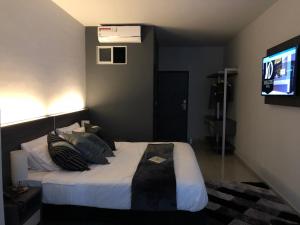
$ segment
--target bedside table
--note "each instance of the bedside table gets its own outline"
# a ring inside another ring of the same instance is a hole
[[[36,225],[40,223],[41,214],[42,198],[42,192],[41,188],[32,188],[30,187],[28,191],[20,194],[13,195],[10,197],[4,197],[5,224],[6,225]]]

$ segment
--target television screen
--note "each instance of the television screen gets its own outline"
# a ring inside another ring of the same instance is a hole
[[[263,58],[262,67],[263,78],[262,81],[262,95],[295,95],[296,87],[295,78],[296,80],[296,75],[295,71],[296,69],[297,51],[297,47],[293,47],[280,52]]]

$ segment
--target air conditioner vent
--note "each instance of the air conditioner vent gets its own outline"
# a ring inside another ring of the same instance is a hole
[[[99,27],[98,25],[98,39],[100,43],[141,43],[141,26],[104,26],[100,25]]]

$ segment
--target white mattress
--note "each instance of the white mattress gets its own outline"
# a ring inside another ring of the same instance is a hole
[[[71,172],[65,171],[43,172],[29,171],[28,184],[32,186],[42,186],[43,190],[43,202],[50,204],[77,205],[113,209],[131,209],[131,185],[133,177],[139,162],[146,148],[148,143],[144,142],[138,142],[134,143],[128,142],[116,142],[116,146],[115,157],[108,158],[110,165],[90,165],[91,170],[82,172]],[[174,153],[174,166],[176,178],[177,200],[177,209],[194,212],[203,209],[206,205],[208,200],[207,194],[202,175],[200,170],[193,150],[189,144],[175,142]]]

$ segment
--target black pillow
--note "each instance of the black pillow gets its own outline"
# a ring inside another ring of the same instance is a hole
[[[107,144],[103,142],[101,143],[96,143],[89,139],[93,138],[88,136],[95,136],[95,138],[99,138],[95,135],[90,133],[84,133],[74,132],[71,134],[62,134],[63,137],[77,149],[78,149],[85,160],[91,163],[100,164],[108,164],[108,160],[105,158],[106,156],[105,152],[108,151],[112,152],[112,151]]]
[[[49,153],[52,159],[57,165],[63,169],[71,171],[82,171],[89,170],[88,164],[87,163],[81,155],[79,151],[73,146],[65,140],[54,134],[50,133],[49,132],[47,139],[48,143],[48,147]]]
[[[102,128],[96,125],[88,124],[86,123],[84,124],[85,130],[87,133],[91,133],[95,134],[107,143],[112,150],[115,151],[116,149],[115,144],[111,137],[110,137],[106,134],[105,133]]]

